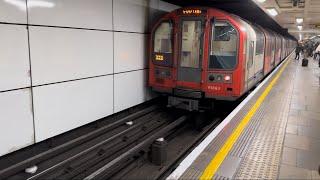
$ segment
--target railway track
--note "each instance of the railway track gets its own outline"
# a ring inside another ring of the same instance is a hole
[[[205,113],[196,114],[177,110],[173,111],[159,106],[151,106],[125,117],[65,143],[5,168],[0,170],[0,179],[28,179],[32,180],[39,179],[117,179],[121,178],[132,179],[160,179],[166,176],[193,147],[204,138],[207,133],[211,130],[219,123],[219,119],[213,115],[202,117]],[[159,164],[149,160],[157,156],[152,147],[157,142],[166,144],[165,149],[166,159]],[[25,169],[30,167],[37,168],[33,173],[26,173]],[[209,121],[202,121],[206,119]],[[198,122],[204,122],[199,124]]]

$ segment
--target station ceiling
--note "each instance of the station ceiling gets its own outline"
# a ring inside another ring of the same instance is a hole
[[[287,25],[286,19],[288,19],[288,15],[283,15],[282,10],[277,16],[273,17],[266,13],[266,9],[271,7],[275,7],[273,3],[277,4],[281,1],[294,1],[292,0],[265,0],[265,2],[261,3],[256,0],[165,0],[165,1],[182,7],[195,6],[202,6],[213,7],[218,8],[237,15],[252,22],[259,24],[263,27],[271,29],[285,36],[290,36],[290,37],[298,39],[298,37],[295,33],[291,33],[292,31],[292,27]],[[310,0],[312,1],[316,1],[320,2],[320,0]],[[309,1],[307,0],[299,0],[302,1]],[[295,17],[294,19],[293,24],[295,21]],[[288,33],[288,28],[290,28]],[[277,7],[276,8],[278,11]]]
[[[300,39],[300,34],[302,39],[309,38],[320,35],[320,0],[266,0],[262,3],[258,3],[262,8],[275,7],[279,13],[279,15],[275,16],[274,19],[285,28],[287,28],[289,32],[293,35],[298,39]],[[295,18],[303,18],[303,23],[297,23]],[[300,30],[296,27],[299,25],[302,25],[302,30]]]

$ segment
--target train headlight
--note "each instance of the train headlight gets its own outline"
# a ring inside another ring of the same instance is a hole
[[[224,78],[225,81],[230,81],[231,80],[231,76],[230,75],[226,75]]]
[[[214,73],[210,73],[208,76],[208,78],[209,82],[214,83],[231,83],[232,81],[232,74],[224,74]]]

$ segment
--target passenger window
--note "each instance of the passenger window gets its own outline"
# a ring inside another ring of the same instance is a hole
[[[155,32],[154,39],[154,52],[157,53],[172,53],[172,26],[170,22],[162,22]]]
[[[232,25],[225,21],[216,21],[212,27],[212,33],[211,46],[209,64],[209,68],[212,69],[232,69],[236,67],[237,63],[237,53],[238,35],[237,31]]]

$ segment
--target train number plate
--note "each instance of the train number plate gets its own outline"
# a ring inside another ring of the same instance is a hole
[[[210,90],[219,91],[221,90],[221,87],[219,86],[208,86],[209,91]]]

